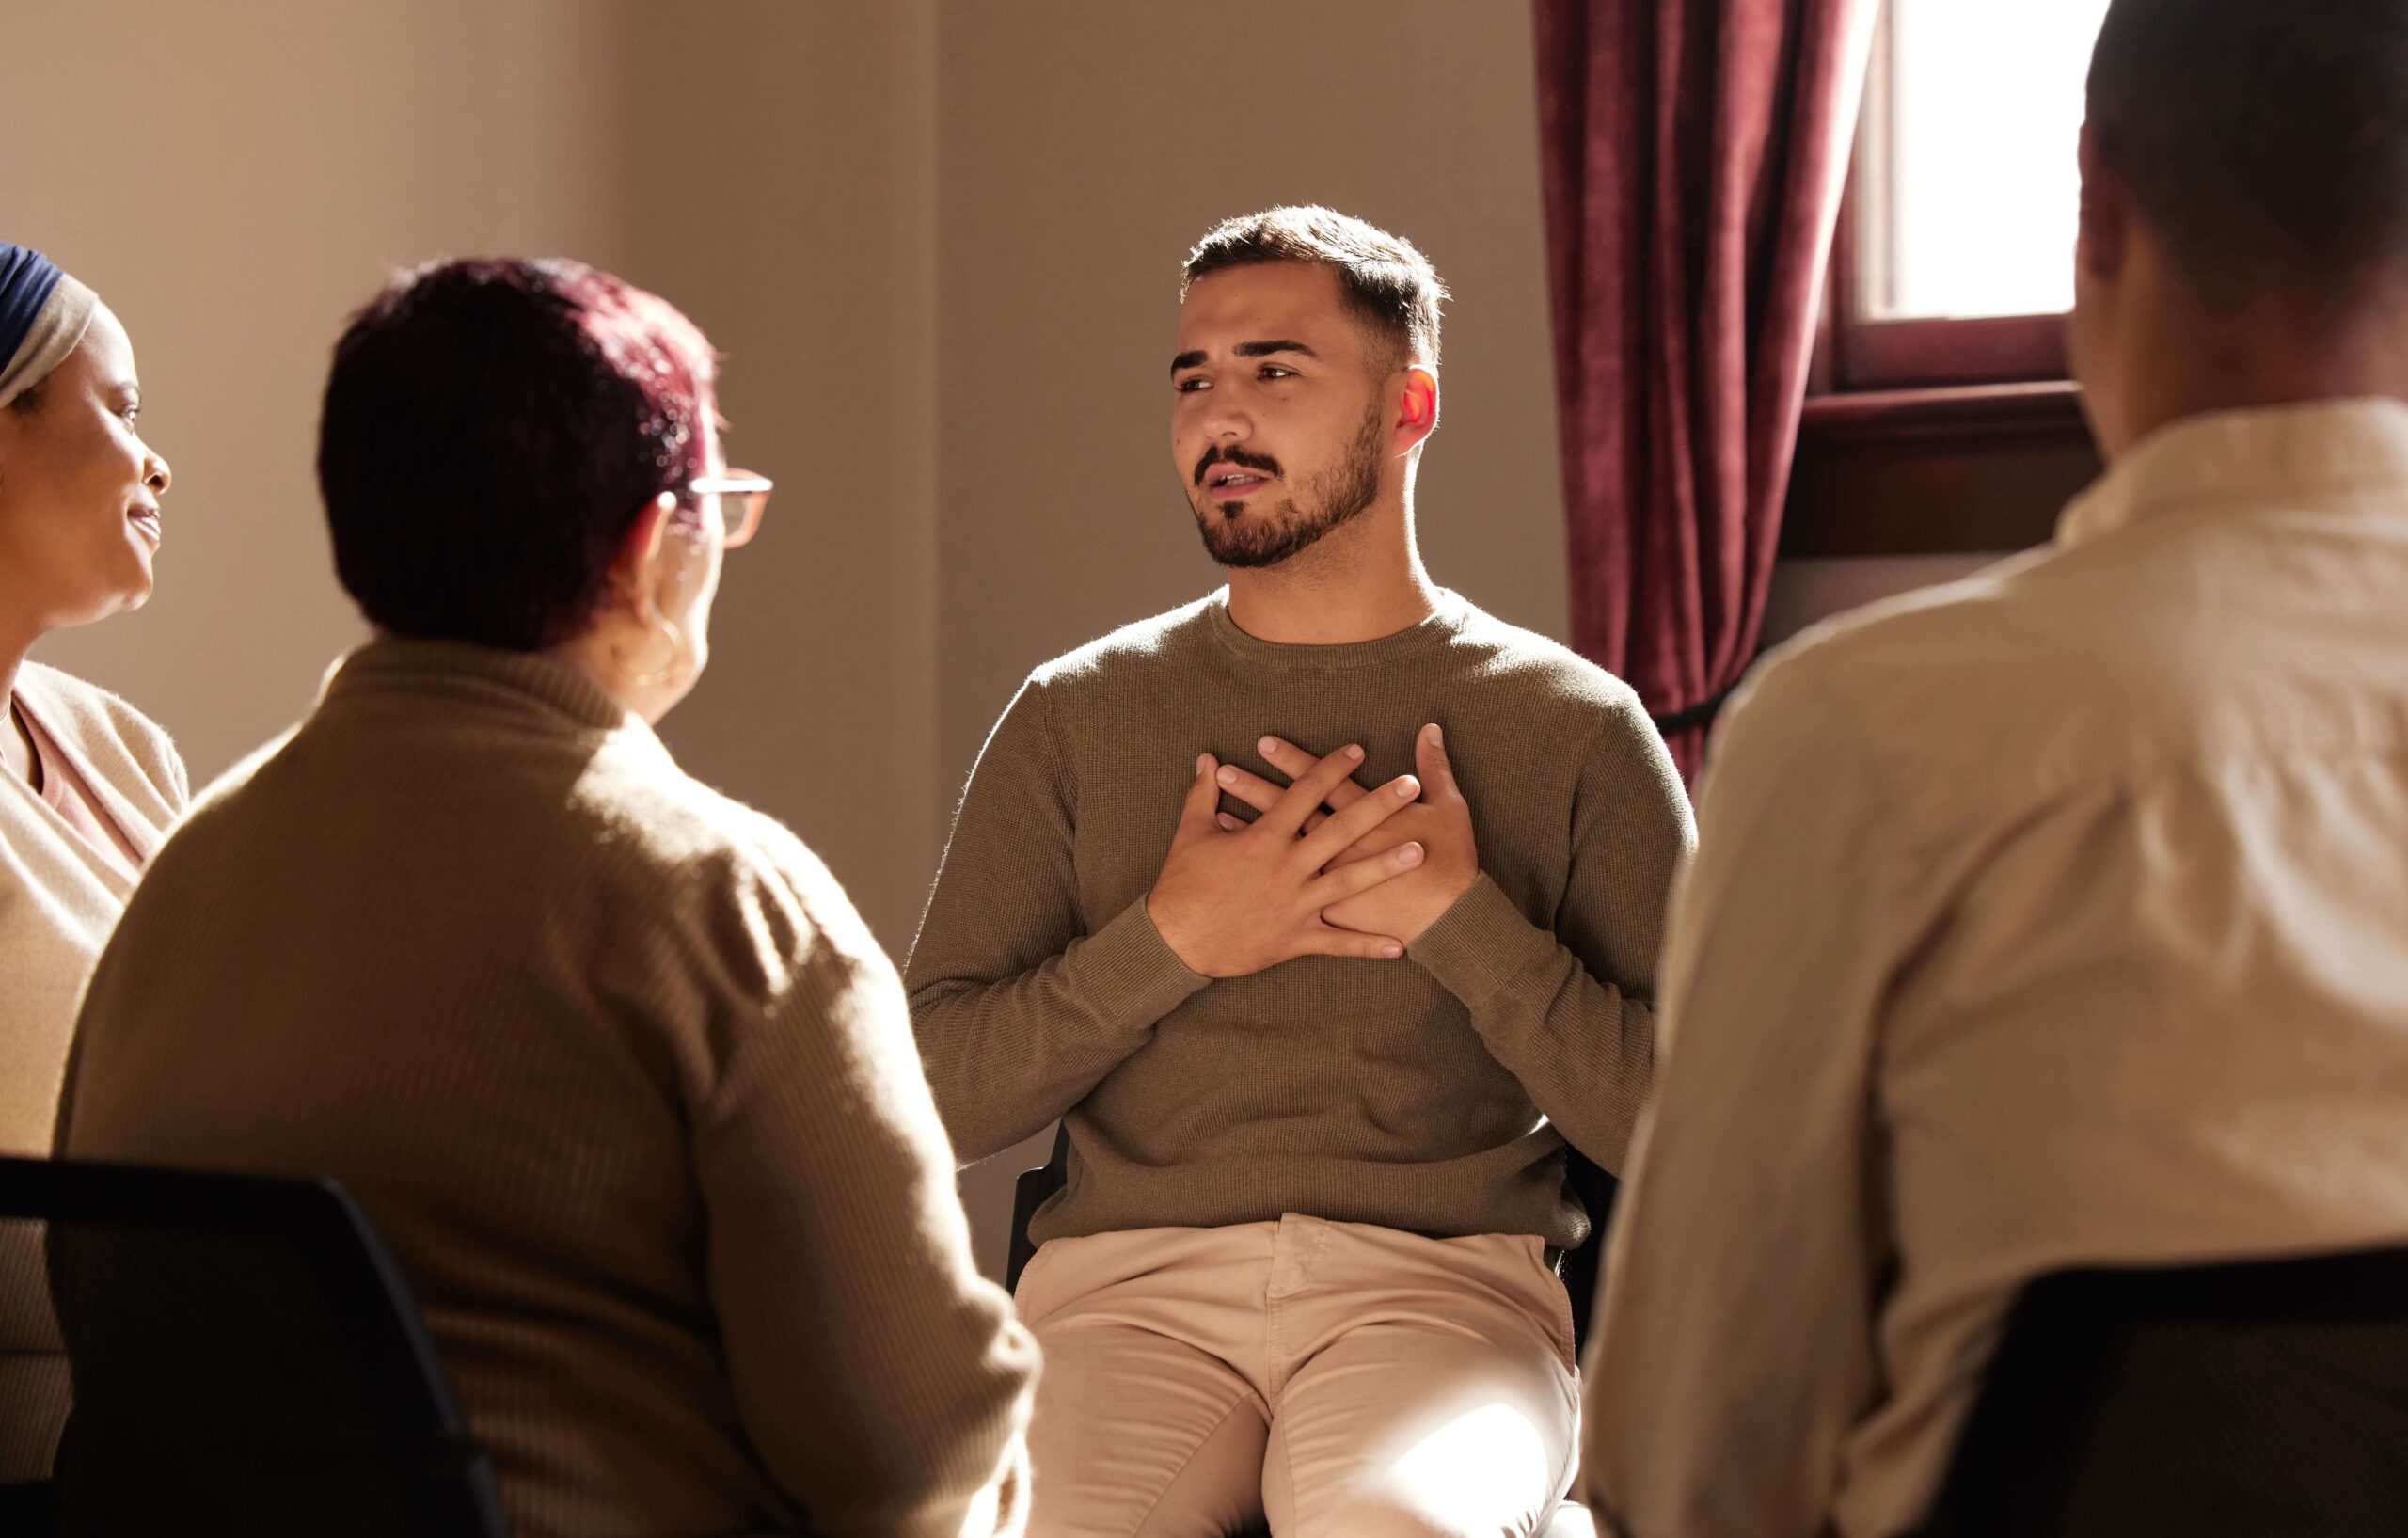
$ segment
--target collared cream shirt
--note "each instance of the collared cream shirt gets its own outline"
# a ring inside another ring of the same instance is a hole
[[[2153,436],[2067,511],[2054,546],[1964,581],[1830,623],[1775,654],[1733,707],[1702,801],[1700,855],[1678,887],[1662,971],[1663,1068],[1609,1254],[1609,1281],[1587,1370],[1584,1488],[1638,1538],[1874,1538],[1911,1529],[1935,1493],[2014,1294],[2031,1277],[2080,1263],[2194,1261],[2408,1242],[2408,404],[2353,401],[2195,418]]]

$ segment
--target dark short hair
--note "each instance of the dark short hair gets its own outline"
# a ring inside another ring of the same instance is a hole
[[[2161,238],[2186,273],[2222,297],[2269,288],[2304,299],[2322,294],[2346,309],[2408,257],[2408,5],[2400,0],[2114,0],[2103,24],[2089,75],[2088,104],[2094,150],[2130,188],[2140,216]]]
[[[533,651],[577,635],[591,622],[616,554],[641,511],[664,492],[683,490],[704,468],[705,424],[713,409],[714,355],[700,330],[666,300],[570,260],[475,260],[431,264],[402,275],[355,316],[337,346],[324,403],[317,468],[340,579],[373,625],[396,634]]]
[[[1224,221],[1201,238],[1183,262],[1180,298],[1203,277],[1231,268],[1275,262],[1311,262],[1332,268],[1348,306],[1376,337],[1395,349],[1395,362],[1417,361],[1436,367],[1440,347],[1440,306],[1450,294],[1428,260],[1408,242],[1359,219],[1319,206],[1286,206]]]

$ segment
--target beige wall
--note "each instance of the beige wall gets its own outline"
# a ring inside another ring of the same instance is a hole
[[[310,469],[318,392],[341,321],[396,266],[447,253],[564,252],[620,271],[687,307],[725,352],[731,455],[782,482],[763,539],[731,560],[711,673],[666,732],[692,770],[788,820],[828,858],[897,956],[908,943],[955,795],[988,726],[1027,668],[1113,626],[1190,598],[1218,581],[1198,550],[1167,464],[1165,369],[1179,257],[1213,219],[1281,200],[1319,199],[1391,226],[1420,243],[1454,286],[1444,372],[1445,424],[1422,473],[1423,537],[1436,576],[1512,620],[1562,633],[1560,531],[1526,6],[1391,0],[1377,8],[1229,0],[1211,9],[1091,0],[1016,7],[915,0],[732,0],[673,8],[629,0],[420,0],[406,7],[307,0],[91,0],[12,17],[11,55],[65,67],[14,71],[0,102],[0,238],[40,246],[100,289],[130,325],[148,390],[145,426],[176,467],[158,595],[143,613],[48,639],[36,654],[121,690],[168,724],[203,778],[293,721],[359,626],[333,580]],[[982,1261],[997,1260],[1013,1158],[967,1177]]]
[[[11,58],[58,61],[58,70],[14,68],[0,102],[0,238],[40,246],[96,287],[128,322],[147,388],[145,429],[175,467],[157,595],[142,613],[49,638],[36,655],[119,689],[170,725],[198,778],[214,774],[305,709],[325,666],[362,632],[332,576],[311,471],[318,393],[341,319],[398,266],[447,253],[571,253],[662,291],[689,309],[728,355],[723,402],[737,459],[785,483],[767,532],[730,565],[712,671],[666,732],[693,769],[797,825],[838,870],[890,945],[907,941],[935,854],[932,520],[935,0],[839,6],[742,0],[669,8],[628,0],[417,0],[407,7],[304,0],[224,0],[206,7],[91,0],[12,18]]]
[[[630,135],[621,168],[633,198],[626,270],[688,309],[727,356],[722,403],[732,460],[780,481],[761,538],[733,555],[714,620],[714,660],[702,687],[664,725],[689,770],[787,821],[824,857],[898,959],[916,923],[940,846],[934,758],[936,675],[936,0],[795,4],[790,0],[717,0],[705,7],[636,2],[626,102],[660,104]]]

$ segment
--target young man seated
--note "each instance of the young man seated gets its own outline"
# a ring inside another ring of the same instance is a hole
[[[1032,1435],[1034,1532],[1209,1536],[1263,1516],[1283,1536],[1533,1532],[1567,1487],[1576,1400],[1566,1296],[1552,1267],[1590,1223],[1564,1187],[1565,1140],[1608,1168],[1619,1166],[1655,1064],[1654,964],[1670,882],[1693,836],[1683,787],[1632,690],[1560,646],[1495,620],[1429,579],[1415,547],[1414,473],[1438,416],[1439,278],[1413,246],[1357,220],[1302,207],[1227,222],[1188,258],[1169,377],[1172,465],[1227,591],[1123,629],[1036,671],[998,723],[974,771],[908,972],[915,1025],[941,1112],[962,1157],[990,1156],[1067,1118],[1069,1186],[1041,1211],[1018,1303],[1047,1356]]]
[[[2080,1265],[2205,1261],[2408,1243],[2408,8],[2393,0],[2115,0],[2090,76],[2072,352],[2110,473],[2066,512],[2053,547],[1958,585],[1841,622],[1767,663],[1726,724],[1703,798],[1701,854],[1670,928],[1664,972],[1668,1071],[1618,1222],[1588,1387],[1584,1482],[1605,1524],[1645,1538],[1881,1538],[1919,1527],[1941,1483],[2011,1303],[2036,1276]],[[2299,1460],[2264,1448],[2243,1482],[2277,1478]]]

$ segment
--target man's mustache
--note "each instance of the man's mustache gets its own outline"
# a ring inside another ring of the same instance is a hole
[[[1271,456],[1252,452],[1239,448],[1230,447],[1209,450],[1198,461],[1194,470],[1193,481],[1200,488],[1211,467],[1219,463],[1226,463],[1274,476],[1280,474],[1278,463]]]

